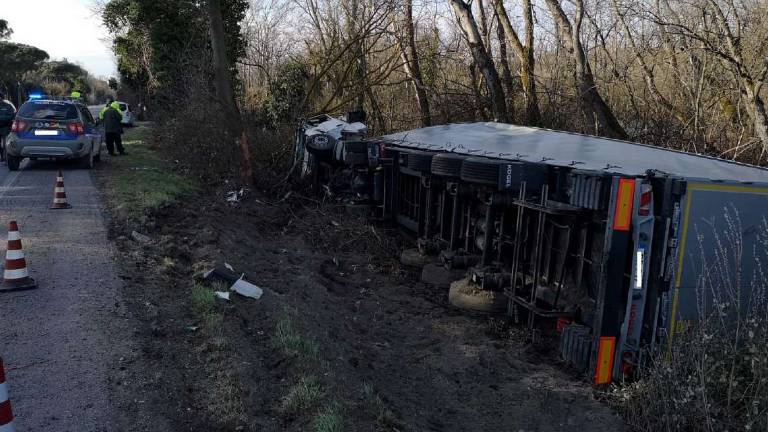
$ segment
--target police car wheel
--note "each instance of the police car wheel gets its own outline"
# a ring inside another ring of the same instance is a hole
[[[89,152],[89,154],[85,156],[81,159],[81,164],[83,168],[88,169],[92,169],[94,166],[94,156],[93,154]]]
[[[10,171],[14,171],[18,170],[21,162],[21,158],[19,157],[7,155],[7,162],[8,168]]]

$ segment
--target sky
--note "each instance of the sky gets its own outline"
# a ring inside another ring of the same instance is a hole
[[[94,0],[0,0],[0,18],[7,20],[13,31],[10,41],[35,46],[46,51],[52,59],[57,60],[65,58],[69,61],[81,65],[93,75],[100,77],[116,76],[115,60],[111,52],[106,29],[102,26],[100,17],[91,10]]]

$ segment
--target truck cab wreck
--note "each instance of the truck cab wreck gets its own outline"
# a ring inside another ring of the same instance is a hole
[[[453,272],[459,269],[464,276],[452,284],[448,295],[453,305],[478,312],[502,312],[527,325],[534,335],[541,331],[558,332],[562,359],[601,385],[632,376],[642,368],[649,353],[657,352],[674,342],[674,335],[713,307],[712,295],[696,291],[703,264],[713,260],[719,233],[734,225],[728,213],[737,213],[744,255],[752,254],[768,213],[768,170],[724,160],[618,140],[491,122],[451,124],[417,129],[366,139],[364,123],[322,117],[306,121],[298,128],[296,150],[306,176],[312,174],[316,185],[329,184],[335,172],[347,172],[345,191],[353,191],[357,201],[369,204],[375,216],[397,223],[415,236],[419,254]],[[740,275],[744,308],[749,307],[749,278],[754,277],[756,260],[746,258]],[[477,296],[478,302],[454,301],[460,296]]]

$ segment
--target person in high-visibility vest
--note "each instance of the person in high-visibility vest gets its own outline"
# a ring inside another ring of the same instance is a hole
[[[75,90],[76,91],[72,91],[70,97],[73,99],[79,99],[81,98],[81,94],[80,92]]]
[[[111,104],[115,101],[111,98],[112,97],[108,98],[106,105],[102,108],[99,114],[99,119],[102,120],[104,119],[104,114],[111,106]]]
[[[108,153],[113,156],[116,154],[115,149],[121,155],[125,155],[125,151],[122,142],[121,135],[123,131],[121,123],[122,119],[122,114],[119,109],[119,102],[112,102],[104,112],[103,118],[105,137]]]

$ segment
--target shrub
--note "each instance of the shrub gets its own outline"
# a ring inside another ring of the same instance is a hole
[[[750,286],[743,286],[744,275],[743,252],[745,245],[740,219],[735,211],[726,211],[725,218],[728,228],[723,232],[713,234],[716,247],[708,260],[701,245],[702,269],[698,284],[699,320],[685,331],[677,334],[667,350],[658,354],[639,381],[616,387],[610,396],[624,414],[628,423],[639,431],[687,431],[768,430],[768,309],[765,296],[768,282],[762,269],[768,254],[768,223],[764,222],[754,246],[757,262]],[[699,234],[699,245],[703,243]]]

